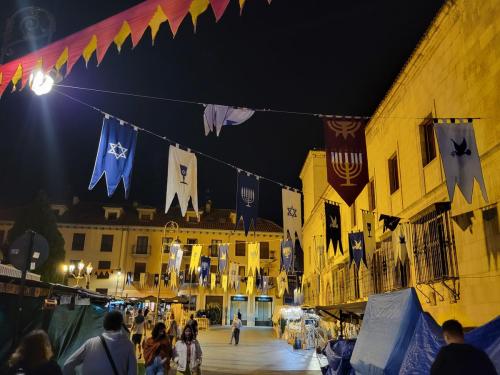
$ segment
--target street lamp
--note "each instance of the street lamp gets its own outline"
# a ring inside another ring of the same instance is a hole
[[[81,279],[86,279],[86,288],[89,289],[90,278],[93,268],[91,264],[92,263],[88,263],[86,267],[83,261],[79,261],[76,267],[73,263],[69,264],[63,264],[62,268],[64,273],[65,277],[72,276],[76,281],[76,286],[78,286]],[[78,271],[75,273],[75,269]]]

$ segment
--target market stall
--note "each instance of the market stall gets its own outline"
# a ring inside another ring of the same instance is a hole
[[[311,349],[316,347],[317,328],[319,323],[320,318],[310,306],[287,306],[285,305],[275,311],[273,318],[273,324],[277,336],[285,340],[296,349]]]

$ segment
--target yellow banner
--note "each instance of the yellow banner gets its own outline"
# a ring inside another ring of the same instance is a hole
[[[247,279],[247,283],[246,292],[248,295],[252,295],[253,294],[254,286],[254,278],[253,276],[249,276]]]
[[[222,275],[222,279],[221,280],[223,291],[225,292],[227,291],[228,283],[228,276],[226,275]]]
[[[259,271],[260,267],[260,243],[248,243],[248,268],[247,275],[249,276],[251,275],[256,276]]]
[[[213,273],[211,275],[211,290],[214,290],[216,286],[216,275],[217,274]]]
[[[193,245],[192,248],[192,254],[191,254],[189,270],[190,275],[197,270],[197,268],[200,262],[202,247],[202,245]]]

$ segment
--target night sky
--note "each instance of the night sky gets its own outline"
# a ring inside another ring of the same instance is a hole
[[[358,0],[274,0],[270,6],[263,0],[248,0],[241,17],[238,2],[232,1],[221,21],[216,23],[211,9],[199,17],[196,35],[188,15],[174,40],[167,24],[163,24],[152,47],[149,30],[133,51],[129,39],[120,54],[111,46],[100,67],[96,67],[95,56],[86,69],[82,58],[62,84],[129,92],[201,102],[305,112],[350,115],[370,115],[375,110],[444,1]],[[102,115],[55,93],[39,97],[26,90],[19,93],[5,93],[0,101],[0,203],[3,208],[28,202],[39,189],[45,189],[53,200],[70,199],[74,194],[87,201],[122,202],[125,196],[121,185],[111,200],[107,197],[103,179],[93,192],[87,190],[93,167],[102,123]],[[322,123],[318,118],[274,113],[257,113],[247,122],[237,127],[224,127],[219,138],[212,134],[205,138],[203,127],[203,107],[58,88],[59,90],[129,121],[260,175],[300,188],[299,173],[309,149],[323,148]],[[138,3],[140,1],[66,0],[22,1],[3,0],[0,12],[0,29],[3,34],[6,19],[19,7],[30,5],[41,6],[53,14],[56,20],[56,40]],[[168,154],[168,144],[140,132],[136,152],[130,200],[160,207],[164,205]],[[198,156],[198,188],[200,205],[205,202],[207,188],[216,208],[231,208],[235,207],[236,175],[235,170]],[[281,192],[279,186],[263,181],[260,186],[260,215],[281,222]]]

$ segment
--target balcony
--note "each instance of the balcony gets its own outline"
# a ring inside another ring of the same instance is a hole
[[[151,255],[151,245],[143,246],[135,244],[133,246],[132,244],[132,249],[131,254],[136,257],[146,257],[150,255]]]

